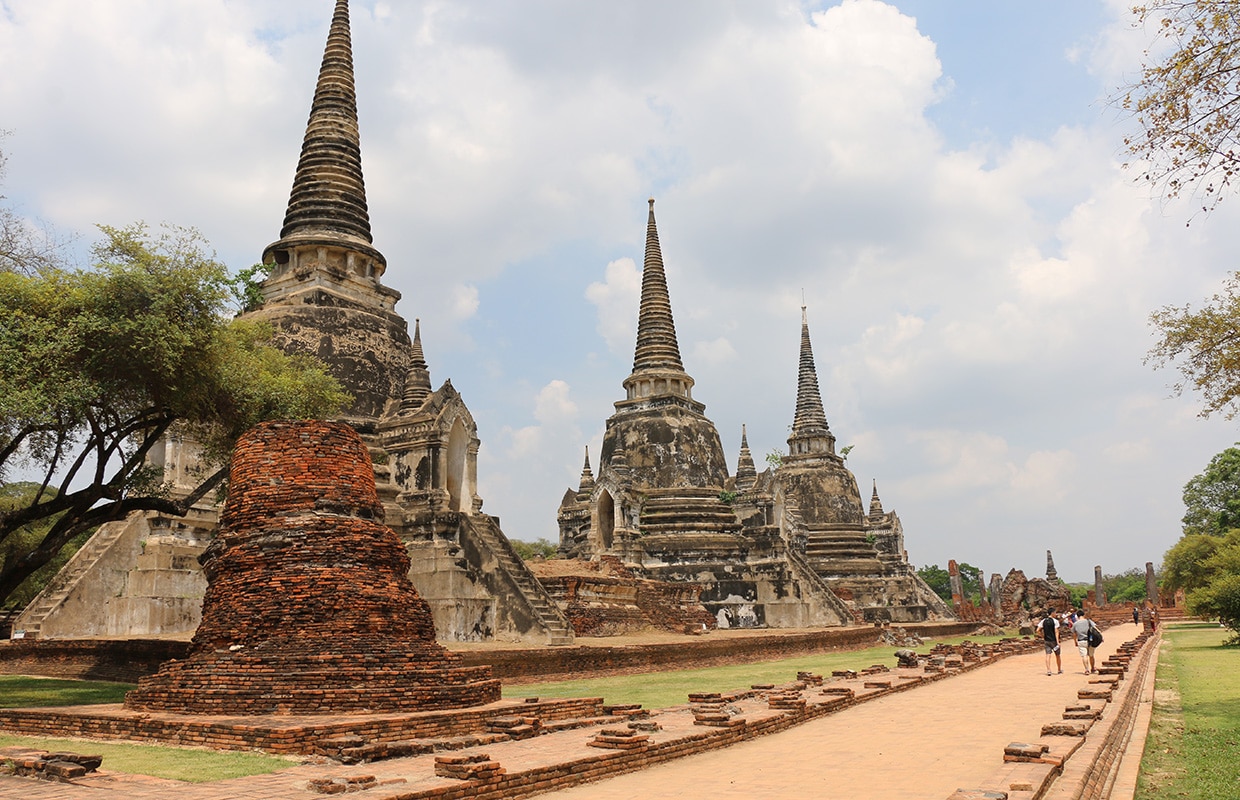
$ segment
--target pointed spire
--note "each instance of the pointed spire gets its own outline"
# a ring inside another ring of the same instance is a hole
[[[642,287],[633,371],[623,383],[626,393],[626,403],[643,402],[656,397],[690,407],[701,413],[706,407],[692,399],[693,380],[684,370],[676,335],[654,213],[654,199],[650,197],[645,255],[642,277]]]
[[[421,407],[431,392],[431,382],[429,369],[424,357],[420,334],[420,319],[415,319],[415,331],[410,353],[410,368],[406,380],[401,405],[401,411],[415,411]]]
[[[654,197],[648,200],[649,208],[636,348],[633,371],[652,369],[684,371],[678,345],[654,213]]]
[[[1058,581],[1057,572],[1053,561],[1052,552],[1047,549],[1047,561],[1046,578],[1048,582],[1054,582]]]
[[[743,423],[741,444],[736,475],[736,485],[738,490],[744,491],[752,488],[756,481],[756,468],[748,445],[746,427]]]
[[[825,415],[819,390],[807,319],[806,307],[802,305],[802,318],[797,397],[792,433],[788,440],[790,456],[806,455],[828,455],[835,458],[835,437],[830,431]]]
[[[872,495],[869,508],[869,517],[883,516],[884,512],[881,501],[878,494],[876,486],[876,479],[873,479],[873,486]]]
[[[337,0],[326,45],[299,160],[279,241],[269,246],[264,253],[264,263],[272,251],[303,243],[329,243],[351,247],[377,260],[377,272],[382,272],[385,260],[373,247],[362,168],[352,56],[348,0]]]
[[[595,486],[595,480],[591,468],[589,456],[588,444],[585,449],[585,457],[579,485],[578,494],[579,499],[584,499],[589,496]]]

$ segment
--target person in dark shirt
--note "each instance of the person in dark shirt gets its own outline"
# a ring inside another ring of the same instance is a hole
[[[1051,669],[1051,657],[1053,653],[1056,666],[1057,674],[1062,674],[1061,651],[1058,639],[1059,622],[1050,610],[1045,610],[1038,626],[1042,634],[1044,641],[1046,667],[1048,676],[1054,674]]]

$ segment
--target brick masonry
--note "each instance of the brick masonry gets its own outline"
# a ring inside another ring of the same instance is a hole
[[[208,582],[202,620],[185,660],[167,662],[126,697],[127,708],[211,714],[309,714],[357,711],[422,711],[483,705],[500,699],[500,684],[487,666],[467,666],[435,641],[430,609],[408,580],[409,556],[397,536],[383,525],[369,454],[357,433],[344,424],[308,421],[263,423],[239,439],[230,470],[230,496],[221,516],[221,530],[201,559]]]

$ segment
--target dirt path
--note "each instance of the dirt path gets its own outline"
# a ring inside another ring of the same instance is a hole
[[[848,709],[780,734],[548,795],[556,800],[628,800],[639,797],[788,800],[845,798],[879,800],[943,800],[958,788],[973,788],[1002,766],[1003,747],[1010,742],[1036,739],[1043,724],[1059,719],[1064,706],[1076,702],[1076,692],[1088,683],[1074,648],[1064,647],[1064,673],[1047,677],[1041,653],[1012,657],[976,671]],[[1098,664],[1120,643],[1137,635],[1136,625],[1112,627],[1097,655]]]

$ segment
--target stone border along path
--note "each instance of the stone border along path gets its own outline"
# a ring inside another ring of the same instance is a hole
[[[1101,676],[1086,676],[1077,668],[1074,648],[1064,648],[1065,675],[1045,676],[1040,642],[1029,642],[937,674],[905,668],[817,683],[814,675],[780,687],[762,687],[721,695],[694,695],[690,704],[652,712],[617,707],[605,723],[469,747],[452,754],[433,753],[354,766],[331,762],[303,764],[271,774],[198,785],[102,771],[66,784],[0,775],[0,795],[36,800],[96,798],[207,800],[315,797],[322,793],[361,788],[367,800],[497,800],[554,791],[556,800],[669,796],[725,798],[839,797],[896,800],[1003,798],[1008,800],[1119,799],[1114,767],[1129,738],[1138,710],[1148,715],[1149,702],[1140,702],[1143,684],[1152,684],[1151,647],[1143,647],[1146,637],[1117,645],[1137,627],[1128,624],[1111,627],[1098,655],[1105,663]],[[533,718],[514,722],[529,729],[538,725]],[[1131,666],[1133,680],[1121,680]],[[1070,714],[1086,719],[1058,720]]]

